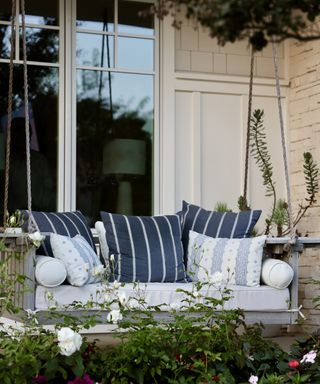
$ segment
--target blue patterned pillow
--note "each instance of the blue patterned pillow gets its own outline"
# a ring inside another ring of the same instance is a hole
[[[110,260],[110,267],[112,271],[114,279],[123,282],[183,282],[186,278],[185,269],[183,259],[183,249],[181,241],[181,233],[180,218],[176,215],[147,217],[129,216],[101,212],[101,217],[106,230],[106,238],[109,248],[109,257],[114,254],[114,261]]]
[[[185,254],[186,255],[188,247],[189,231],[192,230],[198,233],[217,238],[241,238],[250,237],[254,226],[258,220],[261,214],[261,210],[242,211],[237,213],[231,212],[224,212],[224,213],[206,210],[198,206],[190,204],[184,201],[183,202],[183,208],[178,214],[180,215],[182,222],[182,238]]]
[[[188,272],[194,281],[211,281],[216,279],[216,274],[220,272],[222,282],[226,284],[248,286],[258,286],[260,282],[263,248],[266,240],[266,236],[261,236],[250,238],[235,239],[221,238],[214,238],[210,237],[190,231],[188,251]]]
[[[50,241],[50,233],[55,233],[61,235],[72,237],[80,234],[89,244],[94,251],[95,249],[94,240],[89,226],[88,225],[86,219],[80,211],[68,212],[43,212],[33,211],[32,213],[35,220],[41,233],[46,236],[46,237],[41,246],[37,252],[39,254],[53,257]]]

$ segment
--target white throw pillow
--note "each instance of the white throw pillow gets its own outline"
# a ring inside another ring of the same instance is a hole
[[[97,273],[102,271],[103,267],[97,255],[87,241],[80,235],[78,235],[72,238],[69,237],[51,233],[50,236],[50,242],[54,257],[62,261],[66,267],[67,273],[67,279],[70,284],[76,286],[81,286],[101,281],[101,275],[97,274]]]
[[[67,276],[67,272],[64,263],[61,261],[52,257],[44,256],[38,256],[36,262],[35,273],[35,277],[38,284],[49,288],[58,286],[64,282]]]
[[[294,276],[294,272],[291,266],[287,263],[281,260],[271,258],[267,258],[263,261],[262,266],[261,277],[261,281],[265,284],[278,289],[282,289],[287,288],[290,284]]]
[[[100,251],[102,256],[105,263],[106,268],[109,270],[109,249],[106,238],[106,232],[105,227],[102,221],[97,221],[95,224],[95,228],[97,232],[99,240],[100,247]]]
[[[207,281],[213,278],[216,272],[222,273],[222,282],[226,284],[248,286],[258,286],[260,283],[260,278],[263,248],[266,240],[266,236],[261,236],[250,238],[213,238],[191,231],[189,233],[188,258],[188,272],[193,280],[198,281]]]

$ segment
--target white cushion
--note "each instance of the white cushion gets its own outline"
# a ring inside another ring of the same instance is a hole
[[[291,266],[287,263],[281,260],[270,258],[268,258],[263,261],[262,265],[261,276],[261,281],[265,284],[278,289],[282,289],[288,287],[292,280],[294,275],[294,272]]]
[[[105,263],[106,268],[109,269],[109,249],[106,238],[106,232],[105,227],[102,221],[97,221],[95,224],[95,228],[97,232],[99,240],[101,254]]]
[[[101,281],[101,276],[97,275],[96,273],[103,268],[103,267],[97,255],[87,241],[80,235],[78,235],[72,238],[52,233],[50,235],[50,242],[54,257],[62,261],[66,267],[67,273],[67,279],[70,284],[76,286],[82,286],[86,284],[96,283]]]
[[[52,257],[44,256],[38,256],[37,258],[35,270],[35,276],[38,284],[47,287],[54,287],[58,286],[63,283],[66,278],[67,274],[66,268],[63,263],[59,260]]]
[[[214,277],[215,273],[220,272],[222,275],[222,282],[228,284],[246,286],[259,286],[260,280],[262,257],[266,236],[261,236],[250,238],[213,238],[191,231],[189,233],[188,256],[188,272],[193,280],[198,281],[207,281]]]

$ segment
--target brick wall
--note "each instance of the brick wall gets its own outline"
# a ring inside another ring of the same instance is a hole
[[[243,75],[248,76],[250,69],[250,53],[246,42],[239,42],[232,44],[227,44],[224,46],[219,46],[216,41],[210,37],[207,31],[200,27],[196,29],[190,22],[184,21],[180,30],[175,31],[175,40],[176,54],[175,65],[177,71],[193,72],[213,74],[236,75]],[[255,70],[255,76],[260,77],[274,77],[272,54],[271,46],[256,55]],[[280,45],[278,52],[280,73],[280,77],[284,78],[284,52],[283,45]]]
[[[288,112],[289,116],[289,129],[291,176],[293,198],[296,206],[304,200],[305,194],[304,179],[302,169],[302,156],[304,151],[311,151],[315,159],[320,165],[320,45],[320,41],[302,43],[291,41],[289,51],[289,68],[290,86]],[[320,312],[314,309],[313,299],[320,295],[320,287],[310,283],[311,279],[320,279],[320,248],[306,250],[300,260],[300,296],[307,319],[303,327],[310,332],[320,325]],[[310,236],[320,236],[320,208],[317,204],[301,222],[298,227],[302,234],[309,233]]]

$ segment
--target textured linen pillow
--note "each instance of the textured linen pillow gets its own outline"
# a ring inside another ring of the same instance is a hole
[[[37,283],[43,286],[48,287],[54,287],[58,286],[64,282],[67,276],[67,272],[65,266],[63,262],[57,259],[51,257],[45,256],[38,256],[36,262],[35,272],[35,276]]]
[[[106,230],[106,238],[109,249],[109,255],[114,255],[114,262],[110,262],[110,267],[112,270],[113,278],[122,282],[183,282],[186,278],[185,269],[183,259],[183,249],[181,241],[181,233],[180,218],[176,215],[146,217],[130,216],[101,212],[101,216]]]
[[[94,240],[89,226],[88,225],[86,219],[80,211],[68,212],[47,212],[33,211],[32,213],[35,220],[41,233],[46,236],[46,237],[41,246],[37,252],[39,254],[53,257],[53,254],[50,243],[50,233],[54,233],[66,236],[73,237],[79,234],[89,243],[93,250],[95,250]]]
[[[67,273],[67,279],[70,284],[76,286],[82,286],[86,284],[96,283],[101,281],[101,276],[97,273],[102,271],[103,266],[98,257],[86,240],[82,236],[78,235],[72,238],[56,234],[50,234],[50,242],[54,257],[62,261],[66,267]]]
[[[290,284],[294,276],[294,272],[291,266],[287,263],[281,260],[276,259],[272,258],[266,258],[262,264],[261,277],[261,281],[265,284],[278,289],[282,289],[287,288]]]
[[[261,214],[261,210],[242,211],[237,213],[231,212],[224,212],[224,213],[206,210],[198,206],[183,201],[183,206],[182,211],[178,212],[182,221],[182,239],[185,255],[188,248],[189,230],[212,237],[219,238],[241,238],[250,237],[254,226],[258,220]]]
[[[190,231],[188,251],[188,266],[187,271],[195,281],[209,281],[217,271],[222,274],[222,281],[226,284],[248,286],[258,286],[260,282],[260,278],[263,249],[266,240],[266,236],[261,236],[250,238],[239,239],[217,238],[210,237]]]

